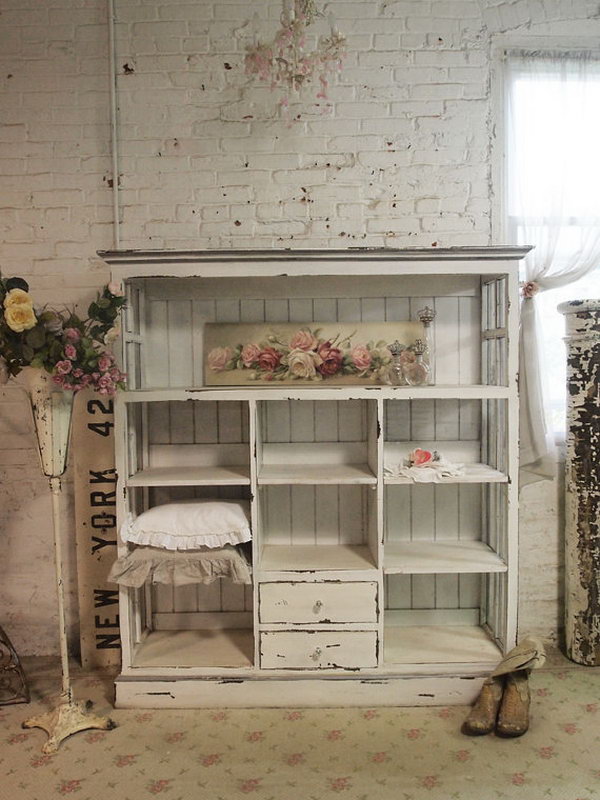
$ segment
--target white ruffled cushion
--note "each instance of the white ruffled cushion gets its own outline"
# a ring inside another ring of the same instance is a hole
[[[196,500],[185,502],[169,503],[148,509],[136,518],[130,515],[121,529],[121,538],[126,542],[163,548],[170,550],[189,550],[203,547],[218,548],[228,544],[240,544],[251,540],[249,501],[242,500],[228,501],[214,500]]]
[[[149,579],[154,583],[167,584],[178,586],[190,584],[209,584],[220,578],[225,578],[239,584],[251,584],[252,580],[250,568],[243,554],[233,546],[227,545],[221,548],[206,548],[195,551],[175,552],[153,547],[139,547],[114,562],[108,577],[109,581],[128,587],[139,588]]]

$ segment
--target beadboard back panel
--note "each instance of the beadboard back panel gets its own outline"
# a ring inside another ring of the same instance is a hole
[[[390,276],[386,283],[379,278],[356,277],[346,280],[329,276],[321,278],[281,278],[276,281],[249,278],[244,280],[244,295],[240,295],[239,282],[219,279],[173,281],[153,279],[146,280],[146,296],[143,304],[141,366],[133,370],[141,375],[140,388],[177,388],[203,385],[203,324],[209,322],[235,323],[386,322],[417,320],[417,311],[428,305],[437,311],[432,333],[435,350],[435,378],[437,383],[466,385],[479,383],[481,376],[481,356],[480,337],[481,325],[479,280],[469,276],[432,276],[428,284],[436,291],[431,296],[422,296],[423,284],[411,276]]]

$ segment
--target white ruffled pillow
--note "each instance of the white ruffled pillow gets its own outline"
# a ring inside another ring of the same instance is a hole
[[[190,550],[203,547],[216,548],[229,544],[235,545],[251,540],[249,501],[242,500],[228,501],[214,500],[197,500],[185,502],[169,503],[148,509],[136,518],[130,515],[120,530],[122,541],[173,550]]]

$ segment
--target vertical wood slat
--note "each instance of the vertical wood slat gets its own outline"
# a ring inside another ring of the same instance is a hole
[[[192,306],[189,300],[182,301],[170,301],[168,309],[167,329],[168,337],[168,352],[169,387],[183,387],[189,385],[190,379],[190,368],[193,362],[192,327]]]

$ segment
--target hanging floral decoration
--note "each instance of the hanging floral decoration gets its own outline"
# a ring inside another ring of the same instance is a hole
[[[125,376],[117,366],[110,346],[120,334],[118,316],[126,301],[119,285],[110,282],[88,308],[88,318],[83,319],[69,309],[56,310],[48,307],[39,308],[34,306],[27,282],[19,277],[3,278],[0,274],[0,384],[7,382],[10,377],[18,375],[25,366],[43,368],[61,388],[76,392],[88,386],[103,395],[114,395],[117,389],[125,389]]]
[[[291,92],[298,92],[308,84],[317,84],[316,99],[326,99],[329,82],[328,75],[335,70],[340,71],[345,53],[346,38],[337,31],[330,17],[331,35],[320,37],[315,50],[306,53],[306,30],[317,18],[324,15],[317,10],[314,0],[294,0],[293,14],[290,0],[285,0],[281,20],[282,26],[270,43],[257,42],[247,47],[245,62],[245,73],[269,83],[271,88],[284,90],[279,103],[285,112],[289,105]]]

